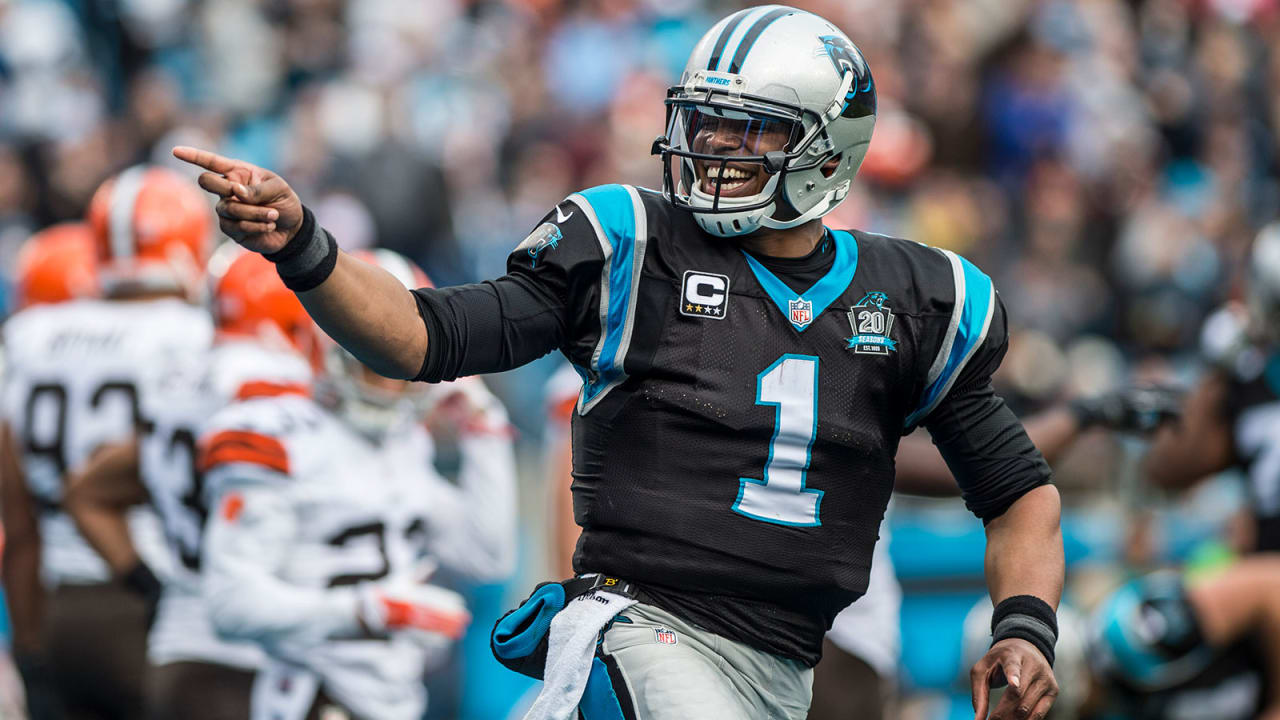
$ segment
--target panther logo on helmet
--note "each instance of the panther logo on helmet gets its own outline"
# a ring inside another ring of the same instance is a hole
[[[832,34],[819,37],[825,51],[835,67],[837,74],[843,77],[846,72],[852,72],[855,78],[845,97],[845,103],[841,115],[847,118],[855,118],[876,113],[876,95],[874,91],[874,82],[867,63],[857,48],[845,36]]]

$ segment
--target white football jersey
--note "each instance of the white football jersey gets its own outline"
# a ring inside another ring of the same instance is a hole
[[[109,579],[109,569],[76,530],[72,519],[60,510],[66,473],[79,467],[99,447],[129,439],[138,427],[145,427],[143,374],[208,347],[214,330],[206,312],[177,299],[126,302],[83,300],[30,308],[11,317],[4,327],[7,369],[2,411],[19,448],[21,466],[30,492],[37,506],[42,542],[42,576],[47,584],[100,582]],[[147,508],[137,508],[130,514],[130,527],[140,556],[162,575],[166,568],[162,537],[155,515]]]
[[[381,640],[362,638],[356,619],[355,586],[360,583],[422,578],[438,563],[470,576],[492,579],[510,572],[514,550],[514,460],[509,433],[481,433],[461,440],[462,468],[456,488],[433,470],[433,442],[421,424],[408,422],[389,433],[380,446],[372,443],[306,396],[282,394],[238,401],[216,414],[202,435],[202,464],[207,467],[205,490],[214,509],[204,541],[205,585],[215,624],[222,633],[257,641],[275,661],[301,667],[315,675],[328,695],[361,717],[418,719],[426,707],[422,676],[434,653],[400,635]]]
[[[182,361],[167,364],[149,373],[144,413],[149,422],[148,431],[139,436],[140,474],[163,526],[172,567],[148,640],[148,659],[154,664],[195,661],[246,668],[260,668],[265,656],[253,643],[227,641],[217,636],[209,618],[201,588],[201,540],[208,512],[202,476],[197,466],[197,441],[201,427],[220,409],[241,395],[288,391],[309,385],[312,369],[302,357],[288,348],[273,349],[253,340],[220,337],[209,352],[193,353]]]

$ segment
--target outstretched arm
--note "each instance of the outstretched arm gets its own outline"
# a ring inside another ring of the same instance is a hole
[[[202,188],[219,197],[216,209],[222,231],[240,244],[271,259],[320,328],[372,369],[391,378],[414,378],[420,371],[428,348],[427,332],[412,295],[391,273],[342,253],[283,179],[269,170],[192,147],[175,147],[175,157],[208,170],[198,178]]]

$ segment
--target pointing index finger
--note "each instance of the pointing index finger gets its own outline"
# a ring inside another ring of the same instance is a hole
[[[173,148],[172,152],[175,157],[179,159],[217,173],[226,174],[240,166],[237,162],[209,151],[187,146],[178,146]]]

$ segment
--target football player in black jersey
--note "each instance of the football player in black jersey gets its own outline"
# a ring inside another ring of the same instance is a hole
[[[206,168],[199,184],[218,197],[222,230],[245,246],[266,255],[324,329],[371,367],[391,376],[431,381],[513,368],[558,348],[585,378],[573,423],[575,516],[582,528],[574,570],[621,578],[636,587],[641,603],[605,633],[600,653],[614,687],[592,706],[607,717],[672,718],[805,717],[811,674],[833,616],[865,590],[875,537],[892,488],[898,439],[917,427],[929,428],[956,478],[968,507],[987,524],[987,580],[995,605],[993,645],[972,672],[975,712],[985,718],[989,684],[1007,681],[1012,688],[994,709],[995,717],[1043,717],[1058,691],[1051,667],[1063,570],[1059,499],[1046,464],[989,382],[1006,349],[1006,316],[989,278],[962,257],[905,240],[823,227],[820,218],[844,200],[870,140],[876,110],[874,81],[860,52],[839,29],[813,14],[779,5],[739,10],[716,24],[695,47],[679,85],[669,89],[667,133],[653,144],[665,171],[662,193],[613,184],[578,192],[556,206],[510,256],[506,276],[476,285],[408,292],[389,275],[344,255],[283,179],[268,170],[192,148],[175,148],[175,156]]]
[[[1156,435],[1143,465],[1151,482],[1169,488],[1189,487],[1210,475],[1232,467],[1242,467],[1248,478],[1249,507],[1254,519],[1254,550],[1280,552],[1280,223],[1272,223],[1258,234],[1251,253],[1246,305],[1231,304],[1219,310],[1206,321],[1202,337],[1202,347],[1210,368],[1184,400],[1180,422],[1166,426]]]
[[[1260,553],[1207,576],[1185,579],[1173,571],[1163,571],[1128,582],[1107,596],[1095,611],[1089,634],[1088,665],[1096,685],[1091,703],[1097,717],[1122,717],[1137,720],[1173,720],[1179,718],[1212,718],[1216,720],[1280,720],[1280,602],[1280,556]]]

